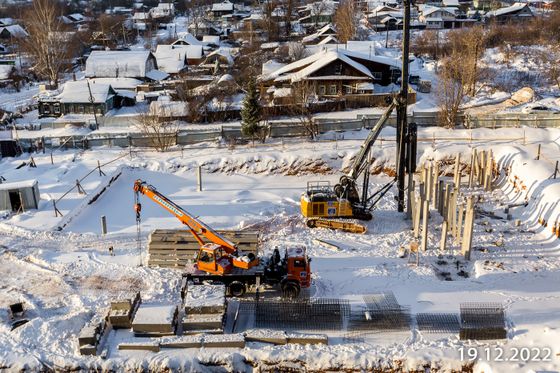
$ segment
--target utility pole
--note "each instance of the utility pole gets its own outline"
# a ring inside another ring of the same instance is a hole
[[[398,193],[397,197],[398,211],[403,213],[405,206],[405,184],[406,146],[406,139],[408,130],[407,119],[408,87],[409,63],[410,24],[410,0],[403,0],[404,10],[403,36],[402,49],[402,60],[401,83],[401,88],[397,99],[398,103],[397,110],[397,132],[396,130],[397,144],[396,148],[397,156],[397,185]]]
[[[92,92],[89,79],[88,78],[87,83],[89,94],[89,101],[90,101],[92,105],[94,118],[95,122],[95,129],[98,130],[99,130],[99,126],[96,113],[95,100],[93,94],[92,96]]]

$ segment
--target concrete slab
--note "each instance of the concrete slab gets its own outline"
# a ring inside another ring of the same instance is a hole
[[[186,331],[198,330],[215,329],[223,329],[223,314],[187,314],[183,320],[183,330]]]
[[[139,308],[132,323],[132,329],[135,334],[174,334],[176,328],[178,316],[178,307],[175,305],[149,304],[142,304]]]
[[[188,336],[181,336],[161,338],[159,342],[160,348],[198,348],[202,347],[203,339],[202,335],[190,335]]]
[[[150,351],[154,352],[158,352],[160,351],[160,347],[158,343],[156,342],[133,342],[129,343],[122,343],[118,345],[118,349],[121,350]]]
[[[257,342],[268,343],[276,345],[284,345],[288,343],[288,339],[286,333],[283,331],[264,329],[252,329],[245,332],[245,340],[248,342]]]
[[[195,314],[224,313],[226,308],[226,287],[221,284],[215,285],[205,284],[195,285],[191,284],[187,286],[186,293],[184,301],[185,305],[185,311],[187,315]]]
[[[225,335],[204,335],[203,340],[203,347],[208,348],[218,347],[221,348],[245,348],[245,339],[243,334],[227,334]]]

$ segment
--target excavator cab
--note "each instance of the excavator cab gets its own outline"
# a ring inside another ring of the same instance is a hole
[[[307,183],[307,190],[302,194],[300,204],[302,214],[308,218],[323,218],[352,217],[353,213],[351,204],[346,198],[339,198],[336,193],[335,190],[328,181],[312,181]]]

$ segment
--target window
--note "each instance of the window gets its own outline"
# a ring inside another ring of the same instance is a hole
[[[60,104],[55,104],[54,107],[54,113],[56,114],[60,114]]]
[[[199,259],[199,261],[207,263],[213,263],[214,261],[214,260],[213,256],[209,255],[209,253],[205,251],[203,251],[200,256]]]
[[[382,80],[382,72],[373,72],[373,79],[376,80]]]
[[[50,106],[49,104],[45,104],[41,107],[43,108],[43,113],[46,114],[50,114],[51,110],[50,111]]]
[[[352,86],[346,85],[345,86],[345,93],[348,94],[352,94],[353,90]]]
[[[342,63],[339,63],[336,67],[335,71],[335,75],[340,75],[342,74],[342,70],[343,68]]]
[[[319,88],[319,95],[325,95],[326,93],[326,86],[322,85],[320,85]]]
[[[294,267],[297,268],[301,268],[305,269],[306,267],[305,261],[300,259],[295,259],[293,263]]]
[[[329,95],[336,95],[337,93],[337,86],[335,85],[330,85],[329,88]]]
[[[78,113],[80,114],[84,114],[85,110],[84,105],[79,105],[78,108]]]

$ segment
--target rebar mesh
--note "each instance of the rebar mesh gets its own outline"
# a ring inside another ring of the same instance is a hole
[[[244,302],[243,309],[245,311],[250,308],[254,311],[255,327],[262,328],[289,330],[342,330],[344,321],[348,316],[350,309],[349,300],[321,298],[311,300],[262,300],[250,302]]]
[[[475,339],[479,340],[498,339],[505,339],[507,335],[505,320],[505,312],[503,306],[499,303],[462,303],[460,306],[460,316],[461,322],[460,339]]]
[[[350,316],[348,327],[348,332],[357,331],[395,330],[403,330],[410,329],[411,317],[409,307],[399,305],[393,293],[391,292],[382,292],[384,293],[374,294],[364,296],[364,301],[366,304],[366,309],[353,312]]]
[[[460,323],[458,314],[446,313],[417,313],[416,318],[417,326],[419,331],[429,333],[460,333]]]

